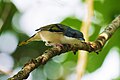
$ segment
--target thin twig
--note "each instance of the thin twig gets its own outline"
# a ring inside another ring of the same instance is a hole
[[[89,34],[88,33],[90,28],[92,16],[93,16],[93,0],[85,0],[85,1],[87,8],[87,12],[82,23],[81,30],[79,31],[82,31],[85,37],[85,41],[89,41]],[[76,70],[77,74],[77,80],[81,80],[82,77],[86,69],[87,64],[88,52],[79,50],[78,53],[78,58]]]
[[[109,24],[106,28],[98,37],[94,42],[83,42],[79,44],[69,45],[71,44],[64,44],[61,48],[60,46],[51,48],[47,50],[43,53],[44,54],[40,56],[35,59],[30,60],[29,62],[24,65],[24,66],[17,74],[7,80],[21,80],[25,79],[29,76],[30,72],[31,72],[36,68],[41,65],[45,64],[48,60],[57,55],[59,55],[66,52],[71,51],[84,50],[90,52],[95,51],[93,52],[98,52],[102,49],[106,42],[113,34],[120,26],[120,14],[116,19],[111,22],[111,24]]]

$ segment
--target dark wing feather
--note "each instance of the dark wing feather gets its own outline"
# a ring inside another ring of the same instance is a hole
[[[44,31],[57,32],[64,32],[65,28],[66,26],[67,28],[67,26],[60,24],[52,24],[45,26],[35,30],[36,31]]]
[[[64,32],[64,29],[61,24],[55,24],[51,26],[49,30],[51,32]]]

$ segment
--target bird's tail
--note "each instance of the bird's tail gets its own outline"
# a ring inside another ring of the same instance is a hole
[[[27,40],[23,41],[18,44],[18,46],[22,46],[28,44],[29,42],[36,41],[40,41],[41,40],[40,35],[41,34],[37,33],[32,36]]]

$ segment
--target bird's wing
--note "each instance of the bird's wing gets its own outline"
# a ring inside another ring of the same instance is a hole
[[[27,40],[23,41],[19,44],[17,45],[20,46],[25,45],[32,41],[40,41],[41,40],[40,33],[41,32],[38,32],[32,36]]]
[[[64,32],[64,28],[68,26],[66,26],[61,24],[51,24],[46,26],[45,26],[35,30],[36,31],[44,31],[57,32]]]

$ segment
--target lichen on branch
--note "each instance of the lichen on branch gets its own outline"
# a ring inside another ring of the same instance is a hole
[[[71,51],[76,52],[74,51],[80,50],[84,50],[90,52],[99,52],[103,47],[108,40],[115,32],[120,26],[120,15],[114,19],[105,29],[98,37],[95,41],[91,42],[83,42],[80,44],[72,44],[74,45],[70,44],[63,44],[63,46],[59,46],[51,48],[47,50],[43,53],[44,54],[40,56],[35,59],[33,59],[26,63],[24,66],[17,74],[7,80],[21,80],[25,79],[29,76],[30,72],[34,71],[33,70],[41,65],[44,65],[48,60],[57,55],[59,55],[66,52]]]

